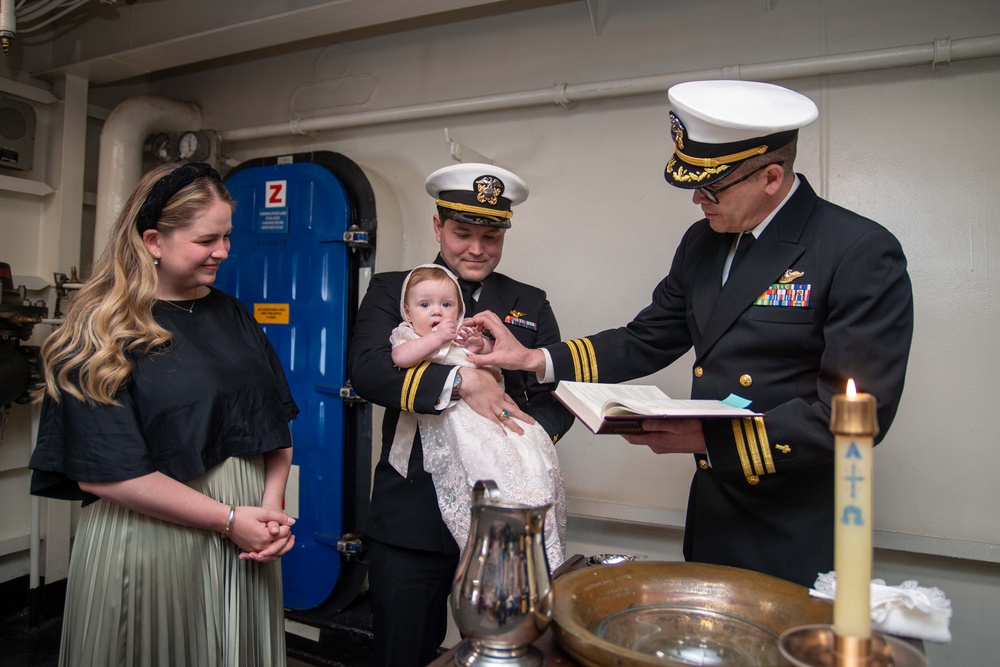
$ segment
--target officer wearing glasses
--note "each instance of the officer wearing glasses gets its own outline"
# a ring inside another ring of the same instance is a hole
[[[793,171],[799,129],[819,116],[815,105],[807,97],[779,86],[746,81],[703,81],[680,84],[669,90],[673,152],[664,171],[668,184],[690,190],[704,217],[686,230],[666,277],[654,289],[652,302],[625,327],[532,350],[520,346],[487,314],[474,318],[497,337],[494,352],[472,361],[537,372],[541,381],[561,380],[621,382],[657,372],[694,347],[691,398],[722,399],[767,415],[762,418],[731,420],[668,420],[644,422],[645,433],[625,438],[656,453],[693,453],[695,465],[686,518],[684,553],[686,560],[742,567],[811,586],[819,573],[833,570],[834,500],[833,437],[829,430],[831,396],[844,392],[849,378],[878,399],[879,440],[888,432],[902,393],[912,331],[912,293],[903,250],[894,235],[879,224],[818,197],[804,176]]]

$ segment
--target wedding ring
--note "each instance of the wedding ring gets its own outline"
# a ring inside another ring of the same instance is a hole
[[[510,413],[506,410],[502,410],[497,416],[499,421],[503,422],[510,418]]]

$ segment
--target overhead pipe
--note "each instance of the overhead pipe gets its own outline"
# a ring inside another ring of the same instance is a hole
[[[222,142],[241,142],[289,135],[307,135],[318,132],[469,114],[550,105],[567,106],[571,103],[665,92],[672,86],[685,81],[708,79],[739,79],[768,81],[851,73],[929,64],[933,67],[953,61],[1000,56],[1000,34],[954,40],[949,38],[937,39],[930,43],[745,65],[738,64],[700,70],[578,84],[558,84],[547,88],[428,103],[385,109],[304,119],[253,127],[220,131],[219,135]]]
[[[114,108],[105,122],[101,133],[94,241],[94,261],[100,256],[106,245],[109,231],[142,172],[142,147],[147,137],[154,132],[194,130],[202,129],[202,112],[198,105],[155,95],[140,95],[125,100]]]

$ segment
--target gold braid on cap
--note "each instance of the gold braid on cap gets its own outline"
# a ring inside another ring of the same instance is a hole
[[[451,202],[436,198],[435,203],[444,208],[466,213],[476,214],[494,218],[508,219],[512,218],[512,211],[504,211],[490,208],[480,207]]]
[[[696,182],[700,182],[712,176],[722,173],[731,168],[729,165],[721,165],[715,168],[706,168],[701,171],[693,172],[685,168],[683,165],[677,166],[676,154],[670,158],[666,168],[676,181],[681,183]]]
[[[696,167],[709,168],[744,160],[757,155],[761,155],[767,152],[769,146],[763,145],[743,151],[738,153],[711,158],[704,158],[694,157],[686,155],[678,149],[683,146],[675,145],[675,154],[686,163]]]

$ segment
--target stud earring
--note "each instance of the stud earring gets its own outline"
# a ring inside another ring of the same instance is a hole
[[[159,264],[159,258],[154,258],[153,262],[154,266],[158,266]]]

